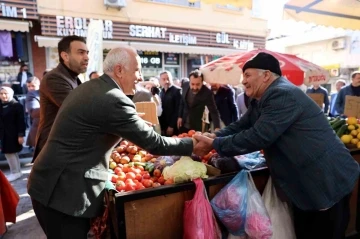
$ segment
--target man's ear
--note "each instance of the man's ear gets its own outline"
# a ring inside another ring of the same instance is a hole
[[[69,56],[67,52],[63,51],[60,53],[60,55],[64,62],[67,62],[69,60]]]

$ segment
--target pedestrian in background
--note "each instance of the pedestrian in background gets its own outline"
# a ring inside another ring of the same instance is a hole
[[[14,181],[22,176],[20,162],[18,153],[22,150],[23,146],[26,126],[25,125],[24,114],[24,110],[22,105],[13,98],[15,92],[9,87],[1,87],[0,90],[1,105],[0,110],[0,129],[1,151],[5,156],[9,165],[11,173],[8,177],[8,181]]]

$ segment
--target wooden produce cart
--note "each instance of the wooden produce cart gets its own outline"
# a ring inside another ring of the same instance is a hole
[[[350,203],[350,219],[347,231],[347,236],[354,236],[350,238],[360,238],[360,199],[359,194],[360,190],[360,186],[359,179],[357,183],[358,184],[356,184],[351,196]],[[351,149],[350,151],[355,161],[356,161],[360,164],[360,149]]]
[[[112,218],[112,238],[130,239],[149,238],[174,239],[182,239],[183,235],[183,211],[185,201],[193,199],[195,189],[195,184],[191,182],[165,186],[124,193],[118,193],[114,194],[114,191],[110,191],[110,197],[112,201],[110,209],[110,215]],[[237,173],[229,173],[216,176],[205,179],[204,182],[209,198],[212,199],[220,189],[233,179]],[[269,176],[268,168],[263,168],[252,171],[252,175],[255,183],[261,194],[264,189]]]
[[[183,214],[184,202],[193,198],[195,186],[192,182],[165,186],[124,193],[117,193],[113,191],[108,192],[112,202],[110,208],[110,215],[112,219],[111,232],[112,230],[112,238],[130,239],[147,238],[176,239],[182,239],[183,233]],[[360,238],[360,185],[359,180],[355,187],[350,200],[350,220],[346,234],[348,239]],[[229,182],[238,173],[227,173],[205,179],[204,183],[210,200],[215,196],[217,192]],[[269,177],[269,172],[267,168],[263,168],[252,171],[253,178],[259,192],[262,193]],[[355,160],[360,164],[360,150],[355,149],[350,151]]]

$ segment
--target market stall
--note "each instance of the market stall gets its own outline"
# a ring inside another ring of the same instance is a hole
[[[125,193],[119,193],[109,192],[112,198],[113,202],[110,214],[113,216],[114,235],[118,238],[170,238],[174,239],[183,237],[183,210],[185,201],[193,199],[195,187],[193,182],[179,184],[165,186],[157,188],[147,189]],[[210,200],[212,199],[218,191],[236,175],[236,173],[229,173],[216,176],[203,180]],[[269,173],[267,168],[263,168],[252,171],[252,175],[259,191],[262,192],[268,180]]]
[[[152,180],[152,186],[129,189],[125,187],[119,188],[107,192],[110,200],[110,205],[109,210],[111,221],[111,228],[112,238],[183,238],[183,222],[184,206],[186,201],[193,199],[196,185],[192,182],[178,183],[166,183],[156,184],[164,174],[163,174],[156,179],[156,174],[151,165],[152,161],[156,164],[156,156],[144,154],[139,148],[137,154],[143,157],[134,159],[140,163],[132,166],[137,169],[142,161],[147,161],[149,165],[146,164],[143,179],[147,173],[147,169],[153,172],[150,180]],[[225,168],[223,164],[216,164],[211,160],[217,157],[211,152],[207,155],[197,160],[205,163],[208,177],[203,179],[207,194],[210,200],[228,183],[237,175],[239,169],[244,167],[237,167],[233,164],[231,167],[227,167],[233,162],[227,162]],[[359,189],[360,185],[358,182],[352,194],[350,202],[350,219],[347,231],[347,236],[360,235],[360,204]],[[262,194],[269,177],[269,171],[265,165],[251,170],[251,174],[258,190]],[[123,167],[127,167],[132,164],[127,157],[134,161],[132,154],[123,153],[120,159],[115,151],[112,156],[114,166],[116,161],[124,163]],[[360,149],[354,148],[350,150],[354,159],[360,164]],[[351,119],[338,124],[347,128],[353,123]],[[127,145],[126,152],[134,153],[134,147]],[[120,146],[115,150],[122,152],[124,147]],[[223,173],[218,169],[209,165],[210,164],[222,169]],[[115,179],[113,182],[122,181],[127,179]],[[329,123],[337,123],[329,118]],[[124,171],[131,172],[132,170],[123,168]],[[165,162],[166,157],[159,157]],[[348,130],[343,132],[345,134],[351,132]],[[166,167],[166,163],[160,167]],[[113,167],[114,172],[118,169]],[[120,178],[122,173],[117,174]],[[181,138],[187,135],[180,135]],[[340,122],[338,118],[336,122]],[[143,180],[143,185],[146,185]]]

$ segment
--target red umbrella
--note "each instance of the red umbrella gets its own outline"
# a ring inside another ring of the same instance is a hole
[[[315,83],[324,84],[329,80],[329,73],[324,69],[312,63],[302,59],[294,55],[278,53],[263,49],[259,49],[243,53],[237,53],[226,56],[223,57],[208,63],[200,67],[201,71],[203,72],[205,81],[209,83],[216,83],[236,85],[240,84],[242,77],[242,67],[247,61],[260,52],[265,52],[274,56],[279,61],[283,76],[296,85],[299,86],[303,84],[307,85],[311,85]]]

